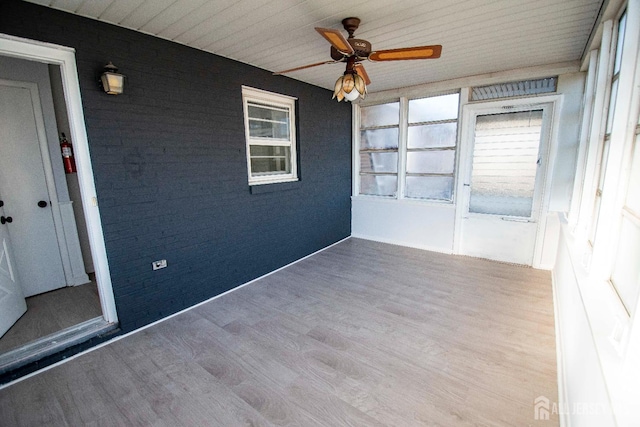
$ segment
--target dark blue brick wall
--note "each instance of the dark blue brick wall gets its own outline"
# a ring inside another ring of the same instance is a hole
[[[89,142],[117,308],[123,331],[131,330],[237,286],[342,239],[350,234],[351,142],[351,106],[334,102],[328,91],[231,60],[121,28],[20,1],[10,0],[0,3],[0,32],[75,48]],[[241,94],[241,84],[296,97],[299,156],[301,182],[252,192],[248,186]],[[97,82],[102,66],[111,59],[127,77],[125,94],[117,96],[104,95]],[[167,258],[168,268],[153,272],[150,262]]]

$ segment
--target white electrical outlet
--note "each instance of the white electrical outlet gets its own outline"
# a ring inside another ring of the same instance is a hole
[[[161,259],[163,260],[159,260],[152,262],[152,266],[153,270],[157,270],[159,269],[166,268],[167,266],[167,260],[165,259]]]

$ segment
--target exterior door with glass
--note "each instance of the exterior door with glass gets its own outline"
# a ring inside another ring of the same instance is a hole
[[[467,105],[465,115],[467,129],[463,130],[463,138],[460,167],[462,171],[457,193],[460,199],[456,223],[455,253],[532,266],[533,264],[540,219],[553,103],[493,106],[485,104]]]

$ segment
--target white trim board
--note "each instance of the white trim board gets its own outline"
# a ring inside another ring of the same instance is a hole
[[[350,239],[353,236],[348,236],[328,246],[272,271],[252,280],[213,297],[146,325],[125,334],[121,335],[83,351],[51,365],[45,367],[5,384],[0,385],[0,390],[7,388],[15,384],[61,365],[81,356],[89,353],[149,328],[189,311],[251,284],[276,273],[335,246]]]

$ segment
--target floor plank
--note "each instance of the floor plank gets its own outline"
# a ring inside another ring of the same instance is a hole
[[[39,375],[0,390],[0,419],[17,426],[100,424],[120,425],[393,426],[469,426],[558,425],[557,415],[549,421],[534,421],[533,400],[542,395],[557,402],[556,361],[552,293],[549,272],[466,257],[445,255],[357,239],[351,239],[252,284]]]

